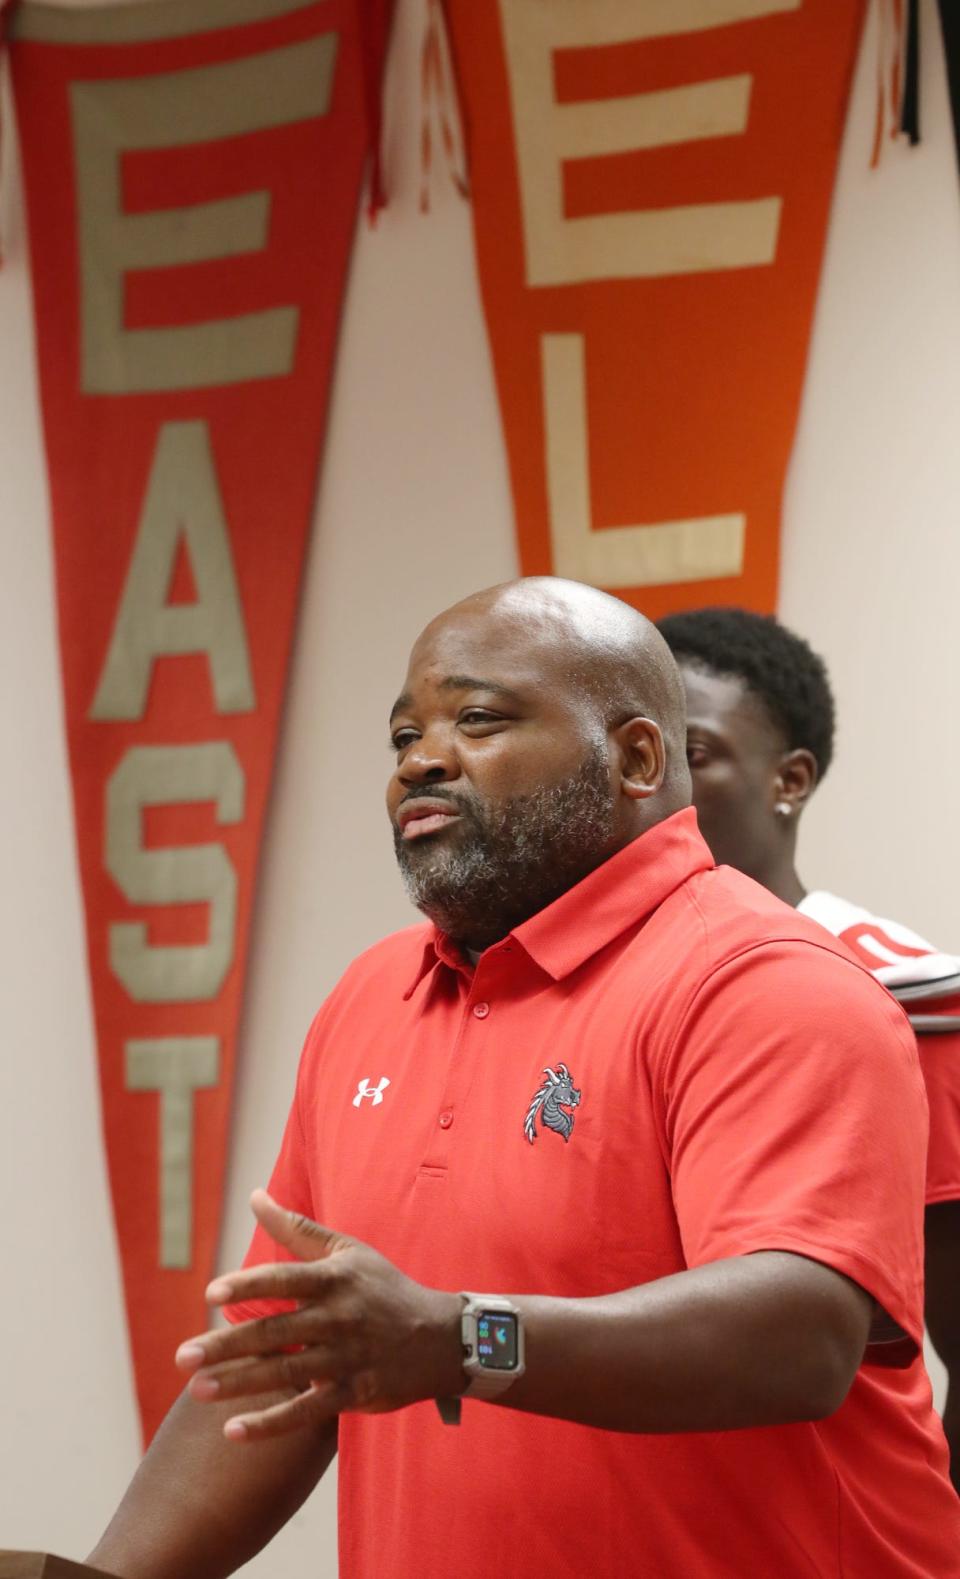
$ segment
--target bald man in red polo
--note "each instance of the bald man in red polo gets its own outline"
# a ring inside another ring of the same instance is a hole
[[[898,1006],[833,938],[737,872],[716,870],[691,813],[681,680],[658,634],[627,605],[581,585],[538,578],[475,595],[433,622],[418,640],[390,722],[396,761],[387,796],[397,855],[410,896],[429,920],[375,946],[350,968],[312,1024],[270,1192],[253,1196],[258,1225],[245,1266],[210,1285],[232,1326],[185,1342],[177,1358],[191,1378],[91,1561],[125,1579],[217,1579],[245,1563],[295,1511],[339,1449],[341,1579],[489,1579],[489,1575],[875,1579],[960,1579],[960,1506],[947,1478],[945,1444],[921,1370],[924,1096],[912,1036]]]

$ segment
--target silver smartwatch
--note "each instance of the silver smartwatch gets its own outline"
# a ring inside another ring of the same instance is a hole
[[[525,1370],[523,1322],[520,1311],[507,1299],[501,1296],[462,1292],[460,1296],[464,1303],[461,1319],[461,1336],[463,1351],[463,1367],[469,1381],[461,1396],[488,1399],[501,1395]],[[444,1424],[459,1424],[461,1397],[437,1398],[437,1406]]]

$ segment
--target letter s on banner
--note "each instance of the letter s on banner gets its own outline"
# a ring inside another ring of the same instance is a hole
[[[220,742],[193,746],[139,747],[129,750],[107,784],[106,865],[129,903],[153,905],[207,902],[210,907],[209,942],[198,946],[150,946],[144,922],[110,924],[110,966],[135,1002],[195,1002],[215,999],[234,958],[238,874],[221,844],[194,845],[176,849],[145,849],[143,844],[142,813],[145,807],[215,800],[220,823],[237,823],[243,818],[245,783],[244,772],[230,743]]]

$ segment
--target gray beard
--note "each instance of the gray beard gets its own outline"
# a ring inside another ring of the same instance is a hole
[[[455,940],[485,949],[571,888],[612,854],[615,848],[614,805],[606,747],[597,744],[575,774],[557,784],[494,804],[477,803],[449,790],[446,785],[426,785],[406,798],[420,794],[455,804],[462,820],[450,844],[426,836],[422,844],[405,842],[394,829],[395,851],[408,897],[437,927]]]

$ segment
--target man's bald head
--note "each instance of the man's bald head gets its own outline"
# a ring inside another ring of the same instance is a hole
[[[596,704],[599,722],[607,729],[632,717],[648,717],[660,726],[667,750],[667,784],[684,788],[688,784],[685,747],[686,725],[685,694],[678,668],[667,645],[654,625],[632,606],[590,585],[557,577],[532,577],[499,584],[471,595],[437,617],[426,628],[416,646],[447,625],[480,620],[492,634],[499,627],[513,640],[519,634],[532,659],[549,667],[552,681]]]
[[[386,793],[397,855],[410,897],[443,931],[472,948],[484,948],[557,898],[633,840],[691,802],[685,747],[684,691],[672,658],[657,631],[631,607],[591,587],[560,579],[532,578],[485,589],[432,620],[413,647],[405,686],[392,711],[390,728],[397,761]]]

